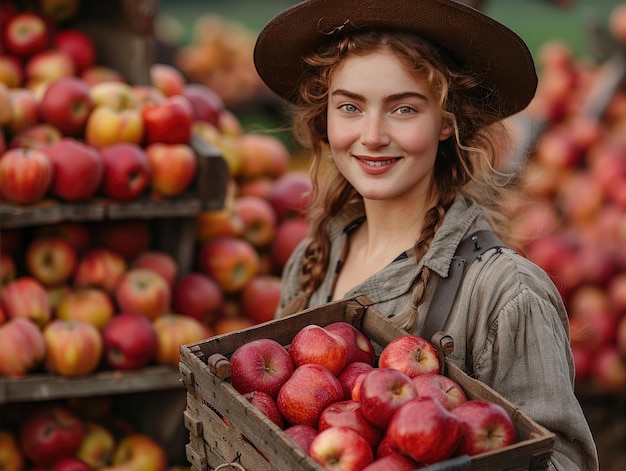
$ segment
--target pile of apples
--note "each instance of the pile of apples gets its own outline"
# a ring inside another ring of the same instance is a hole
[[[289,346],[285,347],[273,339],[265,338],[246,343],[232,353],[230,360],[232,386],[325,469],[346,471],[367,470],[411,470],[460,455],[470,456],[508,446],[516,441],[515,424],[503,407],[491,401],[468,398],[460,385],[440,372],[440,359],[433,345],[421,337],[406,334],[385,345],[377,359],[372,342],[352,324],[339,321],[325,326],[308,325],[297,332]]]
[[[20,415],[14,417],[7,414],[3,429],[0,432],[0,469],[8,471],[121,471],[130,469],[140,471],[173,471],[180,468],[174,466],[168,467],[168,458],[164,446],[149,435],[136,430],[130,423],[111,414],[110,398],[102,397],[88,403],[53,402],[36,404],[21,408],[16,408]],[[93,409],[88,413],[86,407]]]
[[[575,362],[577,387],[603,393],[626,392],[626,242],[626,142],[624,135],[626,120],[626,91],[623,87],[624,46],[626,42],[626,4],[615,8],[609,17],[609,56],[599,65],[589,60],[576,58],[568,45],[558,41],[547,42],[539,53],[540,76],[538,92],[528,110],[528,116],[544,127],[522,168],[522,182],[527,191],[522,201],[511,202],[511,207],[518,207],[513,230],[519,238],[521,252],[547,271],[559,288],[569,313],[571,341]]]

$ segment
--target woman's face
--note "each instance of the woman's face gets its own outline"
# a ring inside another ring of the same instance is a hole
[[[328,139],[334,161],[341,173],[365,199],[378,200],[414,199],[428,197],[439,141],[450,137],[451,129],[443,119],[436,99],[431,93],[426,82],[409,73],[401,61],[393,54],[387,51],[380,51],[361,56],[349,56],[338,66],[331,80],[328,108]]]

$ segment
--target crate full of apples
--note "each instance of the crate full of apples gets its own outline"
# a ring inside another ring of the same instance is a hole
[[[321,470],[336,466],[341,470],[416,469],[437,463],[438,469],[496,470],[501,469],[542,469],[551,454],[554,436],[485,384],[471,378],[444,358],[444,342],[434,343],[396,328],[362,296],[306,310],[296,315],[181,346],[180,372],[188,391],[184,425],[191,432],[186,455],[194,470],[208,470],[234,462],[248,470]]]

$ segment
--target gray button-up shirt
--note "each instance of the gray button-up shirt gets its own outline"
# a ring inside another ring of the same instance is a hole
[[[444,329],[454,340],[455,348],[449,359],[470,375],[485,383],[518,406],[535,421],[555,433],[557,437],[550,467],[560,471],[594,471],[598,469],[596,448],[586,419],[574,392],[574,366],[570,348],[568,317],[559,292],[545,272],[522,256],[509,249],[494,250],[488,252],[468,268]],[[367,296],[379,311],[389,316],[399,313],[410,301],[415,281],[424,264],[441,277],[446,277],[456,248],[466,235],[489,226],[479,206],[459,195],[448,211],[428,251],[421,260],[417,260],[414,252],[410,251],[348,292],[346,298],[361,295]],[[328,228],[332,243],[329,268],[321,287],[309,298],[308,307],[317,307],[329,301],[336,277],[335,269],[346,250],[347,237],[346,228],[364,215],[359,210],[349,208]],[[304,242],[293,253],[283,272],[282,298],[277,315],[286,314],[280,311],[296,298],[301,298],[300,277]],[[415,334],[419,335],[437,283],[437,277],[431,277],[425,302],[419,307]]]

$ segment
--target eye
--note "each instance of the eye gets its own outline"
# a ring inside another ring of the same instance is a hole
[[[403,106],[399,106],[395,111],[397,113],[402,115],[411,114],[416,112],[415,108],[412,107],[407,105],[401,105]]]
[[[345,103],[347,104],[342,104],[339,108],[339,109],[344,111],[344,112],[352,114],[352,113],[356,113],[359,111],[357,107],[354,104],[350,103]]]

